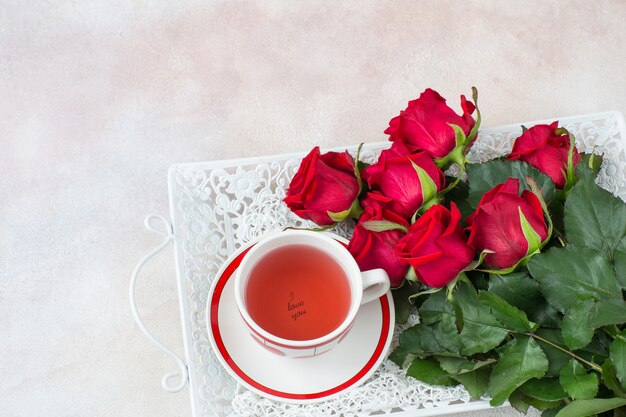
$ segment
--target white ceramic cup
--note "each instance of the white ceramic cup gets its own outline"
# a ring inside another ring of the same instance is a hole
[[[329,350],[338,344],[348,332],[354,322],[360,305],[377,299],[387,293],[390,287],[388,275],[383,269],[377,269],[361,272],[356,262],[348,250],[341,243],[324,233],[299,230],[287,230],[272,234],[262,239],[252,247],[243,259],[237,270],[235,278],[235,296],[238,309],[252,337],[267,349],[279,355],[293,357],[309,357],[318,355]],[[308,340],[289,340],[270,333],[257,324],[251,317],[246,306],[246,289],[254,266],[265,256],[273,251],[291,245],[305,245],[322,251],[333,259],[343,270],[350,286],[350,298],[348,314],[340,325],[329,333],[317,338]]]

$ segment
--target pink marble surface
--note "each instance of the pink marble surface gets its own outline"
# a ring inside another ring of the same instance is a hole
[[[191,2],[70,2],[8,0],[0,4],[0,230],[0,415],[4,416],[190,416],[189,394],[167,395],[158,385],[162,374],[174,368],[168,359],[146,342],[131,319],[127,297],[128,278],[136,260],[157,242],[141,228],[144,215],[152,211],[167,213],[166,169],[172,163],[248,156],[380,140],[388,120],[426,87],[434,87],[457,106],[457,96],[477,85],[485,126],[556,116],[611,110],[626,112],[626,3],[622,1],[434,2],[417,1]],[[149,265],[138,287],[138,300],[147,324],[164,343],[182,352],[172,253],[169,249]],[[477,416],[514,415],[507,409],[473,414]]]

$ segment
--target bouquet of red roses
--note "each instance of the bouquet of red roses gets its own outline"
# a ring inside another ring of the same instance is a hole
[[[626,301],[626,204],[594,183],[602,158],[578,153],[573,135],[556,123],[526,127],[507,156],[480,164],[471,164],[466,157],[481,127],[476,88],[471,102],[461,95],[462,115],[457,114],[436,91],[428,89],[390,121],[387,131],[391,144],[371,166],[345,152],[321,152],[316,146],[304,159],[283,200],[294,213],[317,224],[322,231],[344,221],[355,221],[348,248],[363,271],[381,267],[388,273],[394,292],[397,320],[403,324],[414,307],[419,311],[420,323],[405,330],[391,358],[410,375],[428,384],[447,385],[463,384],[472,397],[490,396],[492,406],[508,402],[524,413],[532,405],[548,416],[626,415]]]

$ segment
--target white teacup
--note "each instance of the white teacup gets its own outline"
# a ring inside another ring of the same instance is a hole
[[[245,256],[238,268],[235,278],[235,294],[237,307],[252,337],[269,350],[280,355],[292,357],[311,357],[327,351],[338,344],[348,332],[354,322],[360,305],[377,299],[386,294],[390,286],[387,273],[381,269],[361,272],[356,262],[345,246],[324,233],[299,230],[288,230],[269,235],[254,245]],[[341,289],[342,296],[331,293],[322,297],[322,288],[331,289]],[[345,311],[345,315],[333,312],[336,310]],[[321,276],[320,271],[331,271]],[[285,335],[299,335],[293,338]],[[256,322],[264,322],[264,327]]]

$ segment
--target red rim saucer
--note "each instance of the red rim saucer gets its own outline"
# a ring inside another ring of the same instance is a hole
[[[250,336],[235,304],[234,289],[234,274],[243,258],[254,242],[241,248],[228,259],[217,274],[209,292],[207,304],[207,325],[210,342],[217,358],[229,374],[248,389],[262,396],[283,402],[298,403],[313,403],[327,400],[361,384],[372,375],[385,358],[391,342],[395,318],[393,300],[390,292],[377,300],[361,306],[352,328],[339,345],[328,352],[311,358],[289,358],[269,352]],[[346,244],[345,239],[333,234],[329,235]]]

